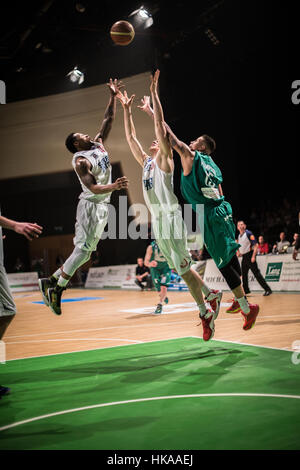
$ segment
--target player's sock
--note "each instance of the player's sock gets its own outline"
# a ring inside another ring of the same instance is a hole
[[[200,317],[203,317],[206,313],[207,310],[206,307],[205,303],[201,304],[198,304],[199,309],[200,313]]]
[[[53,278],[57,281],[61,275],[62,271],[62,269],[60,268],[55,272],[54,272],[50,278],[50,281],[52,277]]]
[[[210,295],[211,289],[209,289],[209,287],[203,282],[203,284],[201,288],[202,291],[205,297],[208,297],[209,293]]]
[[[243,313],[248,314],[250,311],[250,309],[248,301],[246,297],[241,297],[243,298],[237,299],[237,300],[241,308]]]
[[[59,287],[66,287],[67,283],[68,285],[69,279],[66,279],[61,276],[60,276],[58,280],[57,285]]]

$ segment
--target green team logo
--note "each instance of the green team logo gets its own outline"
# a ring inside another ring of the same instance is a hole
[[[275,282],[279,282],[282,269],[282,262],[278,263],[268,263],[265,279],[266,281]]]

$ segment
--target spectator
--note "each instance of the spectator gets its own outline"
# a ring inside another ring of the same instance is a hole
[[[266,243],[263,236],[259,236],[258,240],[257,255],[265,255],[269,253],[269,247],[268,243]]]
[[[295,247],[297,244],[298,238],[299,240],[299,235],[298,233],[294,233],[292,245],[292,247]]]
[[[289,246],[290,246],[290,242],[286,239],[286,235],[285,232],[281,232],[280,235],[280,240],[274,244],[272,252],[274,253],[272,254],[282,254],[286,253]]]
[[[300,240],[299,233],[296,241],[296,244],[294,245],[293,254],[292,253],[293,258],[296,262],[297,258],[297,257],[300,247]]]
[[[25,266],[23,262],[20,257],[17,257],[14,267],[14,272],[24,272],[25,270]]]
[[[136,268],[136,278],[135,283],[140,287],[142,291],[145,289],[144,283],[146,283],[146,287],[150,290],[152,289],[152,282],[149,268],[144,265],[144,259],[142,258],[138,258],[137,261],[138,266]]]

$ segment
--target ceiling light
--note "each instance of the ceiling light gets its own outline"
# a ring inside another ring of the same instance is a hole
[[[84,80],[84,73],[79,70],[78,69],[76,65],[73,70],[69,72],[66,76],[68,76],[71,82],[72,81],[74,83],[78,82],[79,86]]]

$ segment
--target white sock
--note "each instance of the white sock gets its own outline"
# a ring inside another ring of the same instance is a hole
[[[250,309],[248,301],[246,297],[241,297],[243,298],[237,299],[237,300],[241,308],[242,312],[246,314],[250,313]]]
[[[206,307],[205,303],[201,304],[198,304],[199,309],[200,313],[200,317],[203,317],[206,313],[207,310]]]
[[[207,296],[209,295],[211,291],[207,285],[203,283],[203,287],[202,285],[201,289],[205,297],[209,297]]]
[[[61,287],[65,287],[68,283],[70,279],[66,279],[61,276],[60,276],[58,280],[57,286]]]
[[[62,270],[60,267],[57,271],[52,274],[52,278],[53,277],[57,280],[58,280],[62,272]]]

